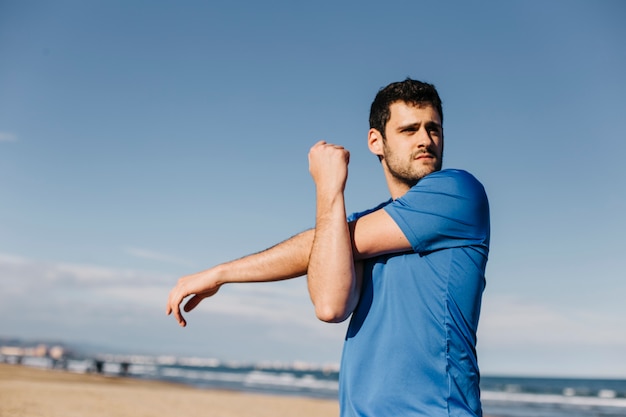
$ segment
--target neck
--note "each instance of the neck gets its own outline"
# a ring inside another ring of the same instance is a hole
[[[384,173],[387,185],[392,199],[394,200],[402,196],[407,193],[412,186],[403,181],[399,180],[388,171],[383,164],[384,169]]]

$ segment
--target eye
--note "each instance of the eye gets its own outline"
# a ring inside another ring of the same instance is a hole
[[[432,135],[439,136],[441,136],[441,129],[438,125],[434,124],[427,126],[427,128],[428,132]]]

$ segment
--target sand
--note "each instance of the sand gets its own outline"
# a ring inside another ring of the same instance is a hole
[[[227,417],[277,417],[338,416],[338,405],[336,401],[294,397],[262,395],[227,391],[198,389],[186,386],[161,382],[87,374],[78,374],[57,370],[36,369],[18,365],[0,364],[0,417],[119,417],[188,416]]]
[[[339,417],[338,401],[297,397],[265,395],[218,390],[199,389],[179,384],[91,374],[79,374],[58,370],[39,369],[23,366],[0,363],[0,417],[170,417]]]

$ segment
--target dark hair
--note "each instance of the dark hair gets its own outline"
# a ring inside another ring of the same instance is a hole
[[[369,122],[371,128],[377,129],[385,138],[385,127],[390,118],[390,105],[396,102],[400,101],[419,106],[430,105],[434,107],[438,112],[443,125],[443,119],[442,102],[434,85],[407,78],[406,80],[399,82],[394,82],[383,88],[378,92],[371,106]]]

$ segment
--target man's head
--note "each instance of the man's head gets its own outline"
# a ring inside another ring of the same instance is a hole
[[[443,124],[443,117],[442,102],[434,85],[407,78],[406,80],[399,82],[394,82],[383,88],[378,92],[371,106],[369,120],[370,128],[377,129],[385,138],[385,134],[386,125],[391,115],[390,108],[391,104],[400,101],[420,107],[431,105],[439,114],[441,122]]]
[[[368,136],[368,146],[381,162],[393,195],[401,195],[425,176],[442,168],[443,147],[442,106],[438,93],[432,85],[409,79],[401,82],[393,83],[379,91],[372,105],[370,116],[370,130]]]

